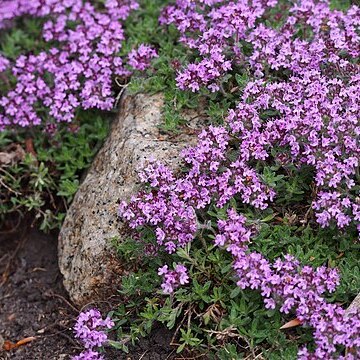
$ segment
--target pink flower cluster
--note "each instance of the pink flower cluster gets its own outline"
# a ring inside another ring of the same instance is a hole
[[[234,269],[239,279],[237,283],[242,289],[249,288],[259,290],[264,298],[265,308],[275,309],[276,304],[280,304],[280,311],[286,313],[295,312],[296,316],[303,324],[314,328],[314,337],[317,348],[315,354],[309,353],[307,349],[302,349],[299,355],[301,359],[333,358],[339,346],[358,349],[360,344],[360,314],[356,313],[345,316],[345,312],[340,306],[327,303],[323,296],[324,292],[333,292],[339,283],[339,278],[336,270],[327,268],[323,266],[315,269],[308,266],[303,266],[292,256],[286,255],[284,260],[278,259],[272,264],[261,254],[249,251],[248,244],[255,234],[253,229],[246,224],[246,218],[232,210],[228,210],[228,220],[218,220],[218,232],[215,238],[215,244],[226,248],[234,258]],[[185,267],[178,264],[172,272],[166,265],[159,269],[159,273],[163,278],[162,288],[165,293],[171,293],[179,286],[188,282],[188,275]],[[136,211],[138,215],[132,214],[133,221],[144,214],[139,212],[137,207],[140,203],[143,211],[145,204],[140,201],[144,200],[145,193],[139,193],[141,200],[135,196],[128,208],[123,202],[121,211],[124,217],[129,216],[129,212]],[[154,176],[152,180],[152,192],[156,193],[158,188],[171,186],[161,182],[159,177]],[[161,234],[164,242],[165,233],[162,229],[164,225],[157,222],[156,235]],[[160,163],[155,163],[170,176],[169,170],[165,170]],[[349,360],[357,358],[349,353],[345,358]],[[152,218],[148,218],[148,225],[152,224]],[[129,225],[135,228],[135,222]],[[152,206],[151,201],[147,206]],[[152,214],[156,217],[156,211]]]
[[[152,59],[158,57],[158,55],[156,51],[152,48],[151,47],[144,44],[141,44],[137,49],[134,49],[129,53],[128,57],[129,59],[128,64],[133,68],[137,70],[143,71],[147,68],[148,68],[150,64]]]
[[[140,171],[139,175],[142,182],[149,184],[149,188],[132,197],[129,204],[123,201],[119,208],[119,214],[128,221],[130,228],[135,229],[148,225],[155,227],[157,243],[165,248],[169,253],[173,253],[177,247],[182,247],[193,239],[198,227],[195,209],[203,209],[213,201],[220,207],[225,205],[234,195],[240,195],[243,202],[250,204],[257,208],[263,209],[267,208],[267,203],[273,199],[274,191],[264,184],[260,179],[258,174],[242,159],[242,155],[238,153],[230,159],[227,155],[233,149],[229,140],[229,133],[222,127],[215,127],[211,126],[201,132],[197,146],[184,150],[182,156],[189,168],[189,172],[182,176],[176,177],[172,171],[158,161],[152,160]]]
[[[173,270],[168,270],[168,265],[164,265],[164,266],[158,269],[158,275],[163,276],[163,283],[160,285],[164,293],[167,294],[173,293],[175,289],[181,285],[187,284],[189,281],[187,270],[185,266],[181,264],[177,264]]]
[[[330,79],[315,70],[309,70],[305,75],[292,77],[287,81],[269,83],[259,80],[251,82],[245,87],[241,101],[236,109],[229,111],[228,124],[231,129],[231,134],[239,140],[240,150],[246,160],[263,160],[271,158],[273,149],[277,149],[281,164],[293,164],[299,168],[305,164],[313,167],[315,171],[314,180],[318,190],[317,196],[312,205],[315,210],[318,223],[324,227],[329,226],[332,220],[340,229],[359,221],[359,200],[356,196],[355,185],[360,156],[360,134],[359,119],[360,99],[356,94],[360,92],[360,77],[354,73],[348,73],[348,81],[339,79]],[[261,121],[261,114],[267,110],[276,111],[278,115],[266,121]]]
[[[333,359],[338,350],[338,346],[355,349],[355,353],[339,358],[354,359],[360,356],[360,313],[356,312],[345,315],[345,310],[335,304],[328,304],[323,297],[324,292],[333,292],[339,283],[339,278],[336,270],[322,266],[315,269],[309,266],[302,266],[292,255],[286,255],[284,260],[278,259],[272,264],[261,254],[249,251],[248,245],[252,230],[246,226],[246,220],[244,216],[238,214],[233,210],[228,210],[228,220],[219,220],[218,225],[219,232],[214,242],[219,246],[223,246],[235,257],[233,266],[238,278],[237,285],[243,289],[248,288],[260,290],[264,299],[265,307],[269,309],[273,309],[280,303],[280,311],[286,314],[294,312],[303,325],[308,325],[314,328],[314,337],[316,345],[315,354],[309,353],[307,349],[302,349],[299,354],[299,359]]]
[[[359,56],[360,50],[358,45],[360,40],[358,31],[360,12],[359,6],[354,5],[346,12],[331,10],[327,0],[300,0],[293,2],[284,2],[259,0],[215,1],[187,1],[177,0],[175,4],[164,8],[159,22],[164,25],[174,24],[181,34],[180,40],[190,48],[197,50],[200,57],[199,61],[188,65],[177,77],[179,88],[195,91],[207,86],[211,91],[217,90],[223,76],[236,66],[249,67],[254,71],[255,76],[264,77],[272,70],[289,70],[294,74],[304,74],[310,69],[317,69],[336,64],[336,71],[346,72],[356,67],[351,60]],[[276,29],[264,24],[265,20],[267,24],[274,23],[278,25]],[[248,45],[253,49],[249,53],[243,50]]]
[[[245,39],[249,30],[255,27],[256,21],[264,14],[267,1],[255,0],[251,1],[243,0],[241,1],[176,1],[176,5],[170,5],[164,9],[160,18],[160,23],[164,25],[174,24],[181,33],[180,40],[192,49],[197,49],[201,58],[198,62],[189,64],[184,71],[180,72],[177,78],[177,82],[180,89],[189,89],[196,91],[205,86],[212,91],[217,91],[219,87],[219,81],[233,66],[238,60],[237,58],[241,51],[239,47],[239,41]],[[276,5],[276,1],[268,1],[270,6]]]
[[[11,26],[12,20],[17,17],[21,16],[25,14],[29,14],[33,15],[36,11],[36,7],[38,6],[38,1],[14,0],[3,0],[0,4],[0,29],[7,28],[5,27]]]
[[[189,64],[184,70],[179,72],[177,79],[179,88],[196,91],[205,86],[212,91],[219,89],[222,78],[232,69],[237,67],[248,68],[253,77],[244,90],[236,110],[230,110],[228,117],[229,134],[238,138],[243,161],[248,165],[255,160],[270,160],[273,149],[280,148],[278,155],[283,157],[282,165],[294,164],[298,168],[305,164],[315,167],[315,182],[317,186],[317,196],[312,205],[315,210],[318,223],[325,228],[334,222],[340,229],[356,223],[360,231],[359,216],[360,199],[355,196],[356,171],[359,165],[360,153],[359,101],[360,85],[360,74],[359,67],[354,60],[360,56],[359,38],[360,8],[354,5],[346,13],[330,9],[328,0],[299,0],[293,3],[277,3],[277,1],[240,0],[231,2],[179,1],[165,8],[160,19],[161,24],[175,24],[181,35],[181,40],[190,48],[198,50],[201,61]],[[276,114],[264,122],[262,115],[269,110]],[[279,24],[276,29],[264,24],[264,20]],[[250,45],[251,51],[243,49]]]
[[[239,121],[234,111],[229,134],[223,127],[209,127],[200,134],[198,146],[183,151],[184,160],[189,164],[189,172],[177,177],[167,168],[159,162],[151,161],[140,173],[141,181],[149,184],[149,188],[134,196],[129,204],[123,202],[120,207],[120,215],[129,221],[130,227],[134,229],[147,225],[154,226],[158,245],[165,245],[166,250],[171,253],[194,238],[198,227],[195,210],[203,208],[211,202],[217,200],[218,206],[222,206],[235,194],[244,192],[244,187],[237,187],[232,193],[228,191],[240,182],[252,196],[263,187],[265,191],[258,192],[265,196],[271,192],[264,184],[254,182],[257,173],[243,171],[243,177],[239,171],[238,179],[230,180],[225,174],[239,169],[239,162],[236,156],[232,162],[226,156],[231,149],[229,145],[230,137],[241,136],[249,140],[239,152],[244,161],[253,157],[260,159],[269,156],[261,147],[272,137],[286,140],[285,136],[279,136],[275,131],[264,134],[260,133],[253,140],[247,136],[246,130],[252,127],[256,128],[258,119],[256,109],[250,105],[236,111],[245,111],[248,118],[253,119],[253,123]],[[314,335],[317,346],[315,358],[320,358],[322,354],[329,357],[337,350],[337,345],[356,346],[359,341],[360,314],[355,314],[351,317],[346,317],[340,306],[327,304],[322,295],[327,291],[332,292],[339,283],[337,272],[321,267],[314,269],[308,266],[301,267],[298,261],[288,254],[284,260],[278,259],[272,265],[260,253],[249,252],[247,245],[254,236],[254,232],[246,224],[246,218],[230,209],[227,220],[218,221],[218,233],[215,238],[215,245],[225,246],[234,258],[234,267],[239,279],[237,286],[261,290],[266,308],[275,308],[277,302],[281,304],[280,311],[287,313],[294,311],[299,320],[315,329]],[[188,280],[185,267],[170,271],[166,265],[158,270],[164,279],[162,286],[164,293],[171,293],[181,284]],[[254,207],[259,205],[255,196],[253,202]],[[304,360],[306,351],[302,350],[301,355]],[[248,200],[247,196],[242,195],[243,201]],[[313,355],[309,355],[307,359],[311,359]],[[228,192],[230,197],[224,197]],[[352,359],[350,354],[346,359]],[[259,142],[260,148],[256,147]]]
[[[99,352],[89,349],[89,350],[84,351],[80,354],[72,358],[74,359],[71,360],[105,360],[105,357],[100,354]]]
[[[115,101],[112,90],[113,75],[128,76],[132,73],[126,68],[121,58],[117,55],[124,40],[124,34],[121,22],[128,16],[131,10],[139,8],[136,0],[106,0],[103,9],[98,9],[88,1],[76,0],[61,1],[57,0],[43,0],[33,1],[13,0],[10,7],[1,3],[0,8],[5,6],[5,10],[0,13],[0,24],[8,24],[8,21],[20,15],[29,15],[48,19],[44,24],[42,33],[45,41],[55,45],[48,50],[36,55],[23,55],[19,57],[11,68],[12,74],[17,78],[16,87],[0,98],[0,130],[12,125],[27,126],[38,125],[44,122],[69,122],[75,117],[76,111],[80,106],[85,109],[94,108],[109,110],[113,107]],[[145,69],[149,64],[150,59],[157,54],[151,49],[145,46],[147,53],[146,59],[138,58],[137,68]],[[0,57],[0,71],[3,71],[8,64],[6,60]],[[44,106],[49,111],[44,111]]]
[[[172,172],[165,166],[159,162],[153,160],[139,172],[141,182],[151,184],[151,191],[144,190],[132,198],[129,204],[123,201],[120,205],[119,210],[119,214],[128,221],[130,228],[135,229],[148,225],[155,227],[156,238],[159,246],[164,246],[169,253],[173,253],[177,247],[182,247],[192,240],[197,228],[197,221],[194,209],[184,198],[184,194],[177,190],[175,178]]]
[[[87,350],[83,352],[79,355],[74,357],[73,360],[100,360],[104,359],[94,348],[100,347],[107,342],[107,335],[103,329],[110,329],[114,327],[114,322],[108,317],[104,320],[103,320],[100,312],[96,309],[91,309],[86,311],[79,314],[77,321],[74,327],[75,333],[75,337],[79,339]]]

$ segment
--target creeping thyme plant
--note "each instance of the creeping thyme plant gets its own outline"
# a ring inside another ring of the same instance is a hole
[[[103,329],[110,329],[114,326],[114,322],[108,317],[104,320],[102,319],[101,314],[98,309],[90,309],[86,311],[81,313],[78,318],[74,327],[75,333],[75,337],[79,339],[83,344],[86,350],[79,355],[72,358],[75,360],[98,360],[105,359],[96,350],[96,348],[100,347],[108,341],[107,333]]]
[[[265,1],[179,0],[163,7],[158,22],[169,32],[176,28],[183,51],[180,60],[176,58],[175,82],[178,89],[206,101],[211,124],[200,132],[197,145],[182,151],[183,170],[175,172],[156,160],[143,165],[138,175],[145,187],[128,202],[122,202],[119,209],[120,216],[128,225],[132,240],[119,246],[120,254],[129,259],[140,258],[129,277],[123,280],[121,292],[128,299],[119,310],[119,316],[131,313],[136,322],[120,320],[119,334],[129,331],[133,339],[147,333],[156,321],[164,323],[175,331],[173,340],[179,352],[196,349],[202,356],[227,359],[261,355],[270,358],[330,359],[337,358],[355,359],[360,356],[360,313],[345,314],[345,308],[359,290],[359,268],[356,264],[360,215],[359,184],[360,135],[359,120],[359,7],[351,4],[341,11],[327,1]],[[227,105],[223,115],[212,118],[209,109],[216,109],[216,103]],[[292,319],[300,327],[286,331],[279,328]],[[158,273],[160,280],[152,279]],[[149,277],[149,265],[153,272]]]
[[[49,209],[55,193],[68,204],[76,191],[81,170],[88,166],[101,140],[106,136],[106,116],[115,106],[119,84],[131,91],[163,92],[165,97],[163,131],[180,132],[186,124],[180,113],[186,108],[198,109],[207,116],[207,125],[199,131],[197,145],[182,150],[182,167],[175,171],[154,158],[138,170],[143,187],[130,200],[119,205],[119,215],[128,228],[123,235],[129,240],[113,242],[129,271],[119,282],[120,304],[105,321],[95,309],[81,314],[75,328],[76,335],[87,348],[78,359],[102,359],[100,346],[108,344],[129,352],[129,344],[150,333],[158,322],[173,330],[172,345],[185,356],[219,359],[263,358],[276,359],[356,359],[360,357],[360,313],[345,310],[360,289],[360,271],[358,263],[360,220],[359,173],[360,146],[359,107],[359,38],[360,8],[350,1],[304,0],[173,0],[39,1],[9,0],[0,3],[1,46],[0,51],[0,144],[9,147],[25,142],[27,152],[19,162],[0,165],[1,197],[0,214],[34,208],[49,228],[51,221],[61,222],[62,215]],[[108,340],[104,328],[115,329],[118,340]]]
[[[145,70],[150,64],[151,59],[157,56],[156,51],[147,44],[131,50],[128,56],[121,57],[119,53],[125,38],[122,24],[132,11],[139,7],[136,1],[120,1],[114,0],[89,2],[80,0],[60,1],[41,0],[37,1],[8,0],[0,2],[0,80],[0,141],[1,151],[11,154],[15,145],[23,153],[14,161],[0,161],[0,181],[1,197],[0,214],[2,222],[8,215],[21,214],[34,210],[44,230],[60,225],[67,206],[77,189],[81,170],[88,167],[99,145],[106,135],[109,116],[114,107],[118,90],[115,85],[116,76],[125,83],[135,69]]]

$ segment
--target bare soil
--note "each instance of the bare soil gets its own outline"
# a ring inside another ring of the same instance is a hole
[[[21,231],[10,233],[6,231],[0,232],[0,360],[67,360],[82,351],[82,347],[73,337],[71,328],[80,310],[70,302],[62,285],[62,280],[57,261],[57,233],[46,235],[24,224]],[[134,347],[130,348],[130,354],[126,354],[106,348],[106,359],[133,360],[157,360],[174,359],[174,351],[169,345],[172,336],[165,328],[159,328],[154,330],[150,337],[142,340]],[[1,341],[14,343],[28,337],[36,337],[32,341],[11,350],[2,350]]]

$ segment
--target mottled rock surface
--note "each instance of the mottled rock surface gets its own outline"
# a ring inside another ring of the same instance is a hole
[[[162,122],[161,114],[163,103],[163,96],[159,94],[153,96],[142,94],[132,96],[125,95],[122,100],[120,113],[117,119],[113,122],[110,134],[95,159],[76,195],[71,205],[59,235],[59,262],[60,270],[64,277],[64,285],[72,300],[78,304],[84,304],[90,301],[104,299],[119,287],[120,279],[123,269],[122,265],[116,257],[111,247],[111,239],[116,236],[120,236],[122,226],[117,217],[117,211],[119,200],[129,199],[131,195],[137,191],[139,184],[136,171],[139,165],[152,156],[163,161],[172,167],[176,167],[179,160],[179,151],[183,148],[196,140],[196,130],[184,131],[179,137],[169,136],[160,133],[159,126]],[[191,126],[196,126],[192,120]]]
[[[360,310],[360,293],[359,293],[352,302],[346,311],[348,313],[352,311],[358,310],[359,312]]]

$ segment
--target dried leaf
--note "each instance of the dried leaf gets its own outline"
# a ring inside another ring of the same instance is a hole
[[[292,328],[298,326],[302,324],[300,320],[296,318],[288,322],[279,328],[281,329],[285,329]]]
[[[13,321],[14,320],[16,316],[15,313],[13,313],[11,314],[7,317],[8,322],[9,321]]]
[[[3,152],[0,152],[0,164],[2,164],[6,165],[10,164],[13,158],[12,154],[7,153]]]
[[[5,152],[0,152],[0,165],[7,165],[17,163],[23,160],[25,156],[25,152],[20,145],[16,144],[11,144],[6,150]]]
[[[25,338],[21,340],[16,343],[16,347],[26,344],[36,339],[35,337],[29,337]]]
[[[37,158],[37,155],[35,151],[33,142],[32,138],[27,138],[25,141],[25,146],[26,152],[31,154],[35,157],[33,158]]]
[[[3,350],[8,351],[16,347],[16,344],[15,344],[11,342],[6,340],[5,342],[4,340],[3,346]]]
[[[18,341],[17,343],[13,343],[9,341],[4,341],[3,346],[2,345],[3,350],[8,351],[10,350],[26,344],[36,339],[35,337],[28,337]]]

